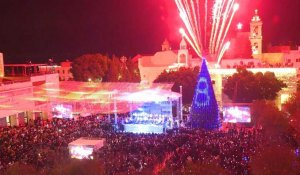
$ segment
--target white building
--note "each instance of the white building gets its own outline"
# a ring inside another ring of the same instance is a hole
[[[43,85],[47,88],[51,89],[55,88],[59,85],[59,81],[58,74],[42,74],[44,75],[39,75],[28,77],[19,77],[18,81],[5,81],[0,84],[0,126],[16,126],[23,125],[29,121],[30,119],[33,120],[37,118],[47,118],[48,113],[45,112],[48,106],[47,102],[43,100],[43,96],[37,91],[35,91],[36,87]],[[52,93],[47,95],[53,95]],[[57,91],[53,93],[58,93]]]
[[[258,15],[258,10],[255,10],[255,14],[252,19],[250,23],[250,34],[249,38],[251,43],[251,47],[253,55],[257,55],[262,54],[262,38],[263,40],[262,31],[262,24],[263,24],[259,16]]]
[[[66,81],[73,80],[73,75],[71,72],[72,65],[71,67],[72,62],[71,62],[67,60],[68,61],[61,62],[60,65],[56,65],[50,66],[49,65],[41,66],[39,67],[41,72],[54,72],[59,74],[59,80],[62,81]]]
[[[292,50],[289,48],[276,52],[268,53],[264,53],[262,49],[263,43],[262,23],[257,10],[250,23],[250,32],[238,32],[235,41],[235,47],[231,50],[238,52],[230,55],[228,59],[222,59],[221,64],[219,69],[214,69],[212,63],[209,64],[209,70],[212,75],[212,80],[215,82],[214,87],[217,99],[220,105],[224,100],[222,91],[222,87],[227,77],[236,72],[236,68],[241,67],[245,67],[254,73],[259,71],[264,72],[269,71],[274,73],[276,77],[285,82],[289,86],[281,91],[277,100],[278,104],[282,104],[289,96],[296,91],[297,69],[299,79],[300,59],[300,49],[296,50]],[[156,53],[150,56],[142,56],[138,59],[140,72],[142,81],[146,81],[151,83],[165,70],[181,67],[191,67],[200,66],[201,59],[193,59],[188,51],[186,42],[183,39],[180,44],[180,49],[176,51],[171,50],[168,42],[165,41],[162,46],[162,51]],[[249,58],[245,58],[243,52],[247,52],[249,48]],[[252,51],[252,58],[251,59],[251,53]]]
[[[164,70],[173,69],[177,69],[180,67],[192,67],[199,66],[200,64],[200,59],[198,58],[192,58],[187,48],[187,44],[185,40],[183,38],[180,44],[180,49],[175,51],[170,49],[171,48],[168,41],[166,39],[162,45],[162,50],[158,52],[157,52],[153,55],[143,56],[141,55],[138,60],[138,65],[140,72],[141,77],[141,81],[144,82],[152,83]]]

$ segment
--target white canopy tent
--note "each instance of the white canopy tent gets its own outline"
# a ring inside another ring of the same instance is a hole
[[[105,139],[101,138],[102,139],[81,137],[81,138],[78,139],[68,144],[69,152],[71,158],[82,159],[93,159],[92,154],[95,151],[103,147],[105,143]]]
[[[85,82],[63,81],[58,84],[52,83],[48,83],[38,86],[31,86],[31,93],[26,92],[25,94],[20,93],[18,89],[14,90],[0,92],[0,101],[3,101],[0,106],[0,117],[4,117],[11,115],[11,111],[24,111],[35,110],[51,112],[53,104],[71,104],[73,107],[73,112],[94,113],[101,113],[105,114],[116,113],[125,113],[135,109],[145,102],[167,101],[178,100],[181,96],[181,94],[171,91],[173,84],[155,83],[151,84],[131,83],[101,83]]]

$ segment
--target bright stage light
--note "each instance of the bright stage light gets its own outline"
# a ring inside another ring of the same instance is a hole
[[[2,105],[1,103],[0,108],[10,108],[14,106],[8,105]]]
[[[162,134],[164,131],[164,126],[162,125],[146,124],[125,124],[125,132],[127,132],[139,134],[144,134],[149,133],[149,134],[153,133],[158,134]]]
[[[156,89],[149,89],[137,92],[131,93],[125,93],[117,98],[117,100],[122,100],[132,102],[157,102],[155,103],[161,102],[165,102],[170,100],[174,98],[175,99],[180,97],[180,94],[174,93],[175,92],[166,91],[158,88]]]
[[[71,155],[71,158],[82,159],[90,159],[88,158],[92,155],[93,151],[93,148],[86,147],[80,146],[73,146],[75,147],[71,147],[70,146],[69,151]]]
[[[300,152],[298,147],[295,151],[296,156],[299,157],[300,157]]]
[[[52,112],[54,118],[73,118],[72,111],[72,105],[68,104],[70,105],[66,104],[55,104],[57,105],[53,105]]]

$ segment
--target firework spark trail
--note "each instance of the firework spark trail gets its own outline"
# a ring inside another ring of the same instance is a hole
[[[223,57],[224,53],[228,50],[230,46],[230,42],[228,42],[225,44],[224,45],[221,50],[218,56],[217,63],[217,65],[220,65],[221,58]]]
[[[187,11],[183,9],[185,9],[181,1],[180,0],[176,0],[178,1],[175,1],[177,5],[180,12],[180,16],[184,23],[189,33],[192,33],[192,30],[190,26],[191,26],[189,21]]]
[[[192,16],[193,14],[191,12],[190,6],[188,2],[188,0],[185,0],[183,4],[184,9],[187,9],[185,10],[184,10],[187,17],[186,19],[188,22],[187,21],[189,28],[190,28],[189,33],[192,37],[194,40],[196,44],[197,42],[197,38],[195,29],[197,28],[193,25],[195,24],[194,17]]]
[[[218,2],[217,1],[213,8],[212,18],[213,22],[212,20],[212,26],[210,38],[209,47],[209,51],[211,54],[212,50],[212,46],[214,35],[214,34],[217,18],[216,19],[217,13],[217,8],[216,6]]]
[[[204,21],[205,19],[204,24],[204,47],[206,47],[207,41],[206,42],[207,38],[207,25],[208,11],[208,2],[209,1],[205,0],[205,5],[204,3],[205,7],[205,17]],[[198,3],[198,8],[199,6],[199,0],[197,1]],[[200,14],[199,12],[198,14]]]
[[[182,19],[188,31],[188,33],[192,34],[193,33],[191,25],[189,19],[187,10],[184,9],[186,9],[183,4],[180,0],[176,1],[176,2],[178,5],[178,7],[180,11],[180,16]]]
[[[226,19],[226,11],[228,8],[229,3],[227,3],[225,7],[226,7],[224,13],[223,10],[225,3],[224,3],[222,7],[223,8],[218,11],[219,12],[218,16],[219,15],[217,19],[218,20],[217,23],[217,29],[218,29],[215,34],[214,39],[212,50],[212,53],[216,53],[217,45],[218,45],[218,41],[220,37],[222,34],[222,33],[224,26],[224,22]]]
[[[196,14],[192,14],[191,11],[190,6],[188,2],[190,0],[185,0],[184,3],[183,2],[185,8],[183,9],[186,9],[185,13],[187,14],[188,18],[188,22],[190,30],[188,30],[190,37],[194,40],[191,40],[196,48],[197,48],[200,54],[203,48],[201,48],[201,41],[199,37],[201,36],[201,33],[197,32],[198,27],[199,28],[201,29],[201,27],[196,26],[197,22]],[[192,4],[192,9],[194,8],[194,4]]]
[[[240,6],[236,3],[235,2],[233,9],[233,11],[232,12],[229,20],[224,34],[220,44],[219,47],[221,47],[222,46],[224,42],[230,27],[234,16],[239,7]]]
[[[193,45],[194,49],[200,58],[201,56],[202,58],[201,49],[199,46],[198,39],[196,39],[195,31],[193,30],[197,27],[193,27],[192,22],[194,25],[193,21],[190,20],[194,19],[191,17],[190,10],[188,2],[188,0],[175,0],[177,6],[180,12],[181,19],[182,19],[184,23],[189,34],[189,37],[185,32],[185,38],[187,38],[189,43],[192,45]]]
[[[185,29],[180,29],[180,32],[184,38],[185,38],[195,51],[196,52],[198,56],[202,58],[202,55],[201,54],[193,43],[192,41],[187,35],[184,30]]]
[[[214,52],[214,53],[219,52],[220,42],[221,42],[221,38],[223,38],[224,30],[226,26],[226,25],[230,25],[228,23],[228,19],[230,11],[232,11],[234,3],[234,0],[230,0],[226,5],[226,7],[224,13],[222,14],[223,16],[221,25],[220,30],[218,34],[217,40],[215,45]]]
[[[212,22],[210,23],[208,21],[208,8],[209,0],[199,1],[201,0],[174,0],[180,13],[180,16],[188,33],[182,32],[183,36],[193,48],[197,54],[201,57],[203,53],[207,53],[206,50],[210,54],[216,56],[218,63],[224,54],[226,50],[228,50],[230,44],[227,43],[223,45],[227,35],[232,22],[234,16],[237,10],[235,0],[210,0],[213,1]],[[210,25],[210,32],[208,32],[208,25]]]
[[[199,47],[202,48],[203,48],[202,43],[202,33],[200,25],[201,19],[200,17],[202,16],[195,12],[197,11],[199,11],[195,9],[195,6],[194,2],[193,0],[191,1],[192,11],[194,16],[193,20],[194,18],[194,22],[195,26],[193,26],[194,28],[195,33],[197,37],[196,36],[197,42],[198,44],[199,42]],[[199,16],[196,15],[198,14]],[[199,25],[198,23],[199,21]],[[197,7],[199,6],[196,6]],[[197,8],[198,9],[200,8]]]
[[[217,41],[215,41],[217,36],[217,34],[219,31],[219,27],[221,19],[223,7],[224,7],[224,3],[225,1],[220,0],[216,0],[216,1],[213,8],[214,8],[214,13],[213,17],[214,21],[212,28],[211,42],[210,49],[210,53],[212,54],[216,53],[214,51],[215,42]]]
[[[213,43],[212,48],[212,52],[210,53],[216,54],[217,50],[216,51],[216,47],[219,41],[218,41],[222,33],[224,26],[224,25],[226,18],[227,15],[226,12],[228,8],[228,5],[229,3],[226,4],[225,1],[221,1],[224,2],[221,5],[219,10],[218,11],[217,22],[216,26],[217,30],[215,31]],[[225,12],[224,10],[225,7]]]

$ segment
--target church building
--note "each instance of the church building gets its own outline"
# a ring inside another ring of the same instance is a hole
[[[146,55],[144,56],[140,55],[138,59],[138,64],[140,72],[142,82],[152,83],[163,71],[168,70],[176,70],[181,67],[192,67],[199,66],[201,61],[200,58],[192,58],[192,56],[189,52],[187,45],[187,44],[184,38],[181,39],[179,50],[172,50],[168,41],[166,40],[163,42],[161,51],[157,52],[153,55]]]

